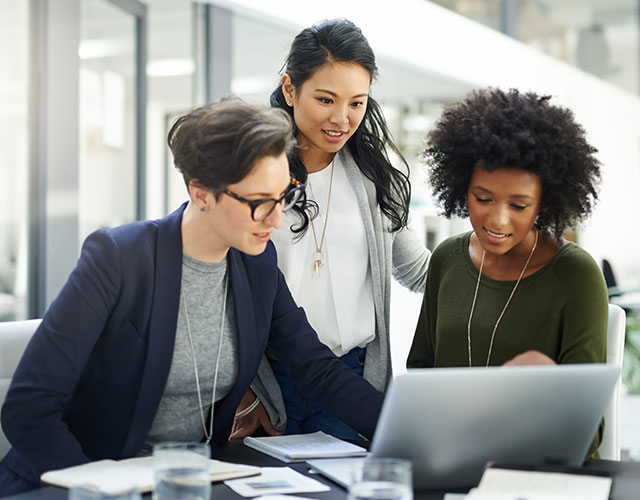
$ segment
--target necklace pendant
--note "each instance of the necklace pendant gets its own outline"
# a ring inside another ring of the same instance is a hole
[[[324,265],[322,261],[323,257],[322,251],[316,250],[314,256],[314,265],[313,263],[314,271],[314,277],[319,278],[320,272],[320,268]]]

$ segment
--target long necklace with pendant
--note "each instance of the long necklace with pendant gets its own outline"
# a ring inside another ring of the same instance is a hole
[[[310,221],[315,245],[313,269],[314,277],[319,278],[320,268],[324,266],[323,260],[324,256],[322,250],[322,248],[325,237],[329,214],[330,201],[331,201],[332,184],[334,169],[334,164],[335,156],[331,163],[331,169],[329,186],[327,203],[323,227],[319,245],[314,225],[313,220]]]

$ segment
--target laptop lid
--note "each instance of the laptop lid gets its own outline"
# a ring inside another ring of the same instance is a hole
[[[371,456],[405,458],[413,461],[414,487],[434,489],[468,487],[477,484],[487,461],[513,462],[521,464],[533,464],[551,461],[577,466],[583,462],[611,396],[620,372],[618,366],[603,364],[576,364],[551,366],[414,369],[393,379],[387,391],[380,418],[371,445]]]

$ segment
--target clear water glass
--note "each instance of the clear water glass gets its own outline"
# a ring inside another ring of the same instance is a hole
[[[210,447],[205,443],[161,443],[153,446],[154,466],[154,475],[153,500],[209,500],[211,495],[211,482],[209,469]]]
[[[142,496],[138,490],[134,489],[118,493],[105,493],[90,485],[82,485],[70,489],[68,495],[68,500],[141,500]]]
[[[413,500],[412,477],[412,466],[411,461],[391,458],[369,458],[354,467],[352,482],[348,490],[348,500]]]

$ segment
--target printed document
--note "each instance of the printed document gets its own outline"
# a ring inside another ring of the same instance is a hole
[[[612,479],[608,477],[550,472],[514,470],[494,468],[488,468],[484,473],[478,487],[470,491],[464,500],[517,500],[521,499],[532,500],[608,500],[612,483]]]
[[[307,493],[329,491],[330,487],[316,480],[302,474],[288,467],[266,467],[261,469],[261,475],[257,477],[229,480],[224,483],[241,496],[248,497],[254,497],[264,495],[276,495],[292,493]]]

